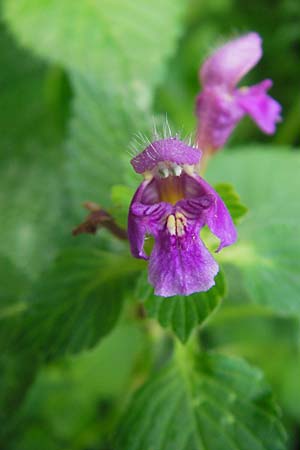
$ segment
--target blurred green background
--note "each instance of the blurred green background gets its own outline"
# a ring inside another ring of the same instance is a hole
[[[1,223],[0,228],[1,258],[0,310],[2,350],[1,363],[0,422],[3,450],[113,450],[109,439],[130,390],[141,383],[150,365],[165,359],[170,351],[168,337],[161,343],[157,337],[161,332],[158,325],[152,324],[153,331],[150,337],[144,332],[145,324],[134,321],[131,305],[126,307],[116,328],[93,348],[72,356],[63,356],[39,366],[39,360],[44,358],[33,348],[23,348],[21,336],[13,352],[5,350],[12,331],[19,326],[18,314],[24,306],[25,299],[41,270],[47,267],[60,248],[79,245],[71,236],[71,228],[84,217],[79,205],[81,200],[98,200],[89,195],[89,186],[79,195],[71,198],[70,190],[81,189],[80,173],[65,162],[65,154],[72,156],[72,130],[77,129],[80,142],[89,147],[89,141],[81,130],[90,126],[89,115],[93,106],[82,96],[86,108],[81,121],[71,113],[78,110],[74,90],[81,95],[81,81],[62,64],[60,57],[52,58],[52,34],[48,35],[49,59],[40,57],[39,49],[31,51],[21,32],[18,39],[10,29],[15,29],[5,5],[0,31],[0,184]],[[153,106],[154,113],[167,114],[173,128],[187,134],[195,129],[194,102],[200,88],[197,75],[201,61],[218,44],[233,36],[253,30],[263,37],[264,58],[242,83],[255,83],[267,77],[275,82],[270,94],[283,105],[283,121],[278,127],[278,132],[272,137],[262,135],[252,122],[246,119],[241,123],[228,144],[226,152],[251,143],[265,144],[271,156],[279,145],[287,152],[293,152],[300,143],[300,4],[298,0],[254,0],[250,2],[234,0],[190,0],[183,3],[177,42],[168,51],[167,63],[162,74],[156,79]],[[297,448],[300,420],[300,398],[299,319],[274,318],[255,310],[248,316],[235,318],[235,304],[241,301],[241,293],[236,286],[236,295],[232,295],[222,311],[205,331],[203,341],[206,348],[221,348],[227,352],[244,356],[264,369],[284,410],[286,426],[290,431],[291,448]],[[110,168],[104,166],[98,175],[91,174],[90,182],[105,205],[107,195],[106,178],[118,183],[118,168],[112,154]],[[105,123],[105,93],[100,93],[99,102],[104,108],[95,119],[98,125],[109,130],[100,145],[110,151],[109,132],[122,137],[117,122]],[[114,242],[104,233],[97,237],[81,237],[80,243],[87,247],[98,245],[107,250],[119,248],[119,243]],[[141,93],[141,111],[145,111],[148,104],[148,93],[142,85],[134,87]],[[117,63],[111,59],[111,79],[106,86],[115,83]],[[83,46],[82,31],[78,23],[78,47]],[[135,121],[136,132],[144,127],[145,112],[140,123]],[[78,165],[88,172],[90,166],[83,158]],[[125,177],[131,187],[136,183],[129,172]],[[34,20],[31,33],[39,46],[39,34],[35,37]],[[121,108],[117,96],[114,105],[116,112]],[[91,27],[84,31],[92,37],[95,30]],[[64,181],[71,172],[71,186]],[[72,22],[72,16],[58,19]],[[269,170],[263,164],[257,170]],[[40,1],[41,10],[48,2]],[[99,80],[99,89],[106,88]],[[40,367],[37,372],[30,370],[36,366]],[[50,31],[53,18],[49,16]],[[105,8],[110,8],[109,2],[105,2]],[[124,160],[128,159],[124,148]],[[101,57],[98,62],[101,72]]]

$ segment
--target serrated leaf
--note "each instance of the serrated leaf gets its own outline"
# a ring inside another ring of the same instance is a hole
[[[118,431],[117,450],[142,450],[147,449],[168,450],[285,450],[285,434],[278,417],[278,411],[271,394],[270,389],[264,380],[261,372],[241,360],[214,354],[201,354],[195,362],[186,356],[151,378],[135,395],[129,408],[123,416],[122,425]]]
[[[223,274],[220,272],[215,279],[216,285],[206,292],[201,292],[193,294],[189,296],[176,296],[168,298],[160,297],[154,295],[152,286],[148,283],[145,271],[141,276],[138,281],[135,295],[138,300],[143,300],[147,313],[149,317],[157,319],[163,327],[171,329],[182,342],[186,342],[194,329],[198,326],[202,325],[219,306],[221,301],[225,295],[225,282]]]
[[[253,305],[247,305],[241,306],[235,305],[221,310],[212,326],[208,331],[213,347],[221,349],[227,353],[238,355],[244,358],[263,369],[284,412],[284,417],[290,417],[296,420],[300,420],[300,394],[299,390],[300,368],[300,359],[299,338],[300,326],[298,318],[282,318],[276,317],[260,307]],[[276,358],[270,357],[273,353],[276,348]]]
[[[278,313],[300,315],[300,301],[299,297],[300,283],[300,241],[297,237],[300,232],[300,212],[298,194],[300,190],[299,172],[300,168],[300,156],[296,153],[281,151],[271,147],[267,150],[251,148],[245,148],[238,152],[220,154],[211,165],[210,172],[210,177],[213,182],[222,179],[227,180],[235,186],[249,207],[250,211],[239,227],[238,231],[239,237],[237,244],[220,252],[220,261],[236,266],[240,275],[239,280],[243,289],[250,300],[267,307]],[[235,279],[231,279],[231,284],[235,284]]]
[[[107,334],[115,324],[119,316],[124,298],[132,282],[131,278],[140,268],[140,262],[125,255],[117,256],[113,254],[94,250],[73,249],[62,253],[57,259],[51,269],[43,274],[23,312],[5,323],[2,332],[6,336],[6,340],[1,339],[1,346],[5,341],[9,349],[17,348],[20,352],[32,348],[44,358],[53,358],[66,353],[75,353],[95,345],[99,339]]]
[[[248,210],[246,206],[242,204],[239,195],[235,191],[234,187],[228,183],[219,183],[214,186],[216,191],[221,197],[225,203],[228,209],[235,224],[239,223]]]
[[[15,434],[16,441],[14,449],[33,450],[41,441],[37,437],[37,430],[39,430],[43,444],[43,448],[49,450],[53,448],[48,441],[55,442],[55,450],[62,446],[60,444],[63,440],[65,448],[72,448],[75,438],[77,448],[97,448],[97,443],[102,442],[118,407],[117,400],[126,393],[131,380],[132,373],[145,347],[145,337],[140,326],[136,324],[121,324],[94,349],[87,351],[63,361],[59,364],[49,364],[41,369],[22,406],[22,428],[25,432],[20,432],[20,426]],[[49,428],[52,432],[49,437]]]
[[[4,15],[11,28],[23,44],[28,46],[41,55],[61,64],[65,67],[86,72],[106,72],[107,77],[114,80],[125,79],[131,80],[137,92],[144,89],[144,83],[156,83],[161,77],[161,63],[171,52],[175,41],[179,33],[179,20],[184,8],[184,2],[177,0],[154,0],[150,3],[146,0],[134,1],[136,0],[97,0],[91,1],[57,0],[9,0],[4,2]]]

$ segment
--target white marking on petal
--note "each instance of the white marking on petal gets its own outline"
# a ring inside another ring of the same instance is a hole
[[[180,237],[184,235],[185,233],[185,227],[187,223],[186,217],[181,213],[180,212],[176,212],[175,216],[176,220],[176,231],[178,236]]]
[[[176,220],[174,215],[169,215],[167,221],[167,228],[171,236],[172,235],[176,235]]]
[[[172,214],[168,216],[167,223],[167,228],[171,236],[175,236],[182,237],[185,233],[185,228],[187,224],[187,220],[185,216],[181,213],[176,211],[175,215]]]

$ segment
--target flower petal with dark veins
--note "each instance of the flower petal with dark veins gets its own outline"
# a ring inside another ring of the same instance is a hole
[[[162,178],[154,165],[152,176],[143,181],[137,190],[133,198],[129,209],[128,226],[128,235],[133,256],[138,258],[149,259],[149,281],[154,287],[156,295],[167,297],[177,295],[185,295],[208,290],[215,284],[214,279],[219,270],[218,265],[202,241],[200,235],[201,230],[206,224],[220,240],[219,251],[224,247],[233,244],[237,237],[236,231],[230,215],[223,201],[210,185],[194,172],[179,172]],[[147,235],[153,235],[155,244],[149,257],[144,250],[144,242]],[[181,156],[183,161],[189,160],[188,155],[190,147],[183,143],[184,154]],[[176,141],[167,139],[167,146],[177,146]],[[169,161],[159,161],[165,163],[167,168]],[[169,155],[173,152],[170,148]]]

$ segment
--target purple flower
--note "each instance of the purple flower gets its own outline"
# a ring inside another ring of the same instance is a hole
[[[149,281],[155,288],[155,294],[166,297],[176,295],[188,295],[196,292],[209,290],[215,283],[214,278],[219,270],[218,265],[205,246],[199,235],[201,229],[206,225],[220,240],[218,251],[236,241],[237,235],[230,215],[225,205],[213,188],[196,173],[195,167],[201,160],[201,151],[196,148],[191,147],[176,138],[172,137],[155,141],[139,154],[133,158],[131,162],[136,172],[144,175],[144,180],[138,188],[132,200],[129,211],[128,226],[128,235],[133,256],[138,258],[149,259]],[[153,235],[155,243],[150,258],[144,251],[144,241],[146,235]]]
[[[197,96],[196,113],[199,120],[197,134],[198,146],[205,151],[211,152],[223,147],[234,128],[245,114],[249,114],[262,131],[268,134],[274,134],[276,123],[280,121],[281,105],[266,93],[272,86],[272,81],[267,79],[258,84],[251,87],[236,88],[237,83],[255,66],[262,56],[261,39],[257,33],[252,32],[229,42],[214,52],[204,63],[200,71],[200,80],[204,90]]]

